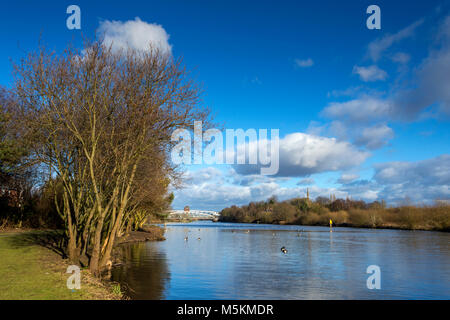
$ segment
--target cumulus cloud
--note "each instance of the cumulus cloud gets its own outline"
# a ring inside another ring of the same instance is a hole
[[[279,141],[279,170],[277,176],[282,177],[300,177],[322,172],[343,170],[362,164],[370,154],[367,152],[359,150],[348,142],[340,141],[334,138],[321,137],[303,133],[292,133]],[[235,168],[239,174],[254,174],[260,171],[258,165],[236,165]],[[256,148],[248,148],[251,150],[256,150]]]
[[[378,184],[370,180],[356,180],[345,183],[339,190],[343,193],[347,194],[351,199],[356,200],[373,201],[377,200],[381,200],[380,196],[380,192],[382,189]]]
[[[413,36],[416,29],[418,27],[424,22],[424,19],[420,19],[403,29],[394,34],[389,34],[381,38],[375,40],[371,42],[368,46],[368,56],[374,61],[379,60],[384,52],[394,44],[406,38]]]
[[[355,122],[354,114],[340,117],[344,120],[334,120],[325,124],[322,124],[314,122],[310,123],[307,132],[311,134],[335,137],[339,140],[352,142],[355,146],[367,148],[369,150],[376,150],[386,145],[390,140],[394,138],[394,133],[393,129],[383,123],[379,122],[381,117],[369,117],[365,120],[360,115]],[[375,125],[367,124],[372,121],[376,123]]]
[[[261,175],[260,173],[256,174],[244,175],[239,174],[235,169],[231,167],[229,171],[227,172],[226,176],[225,181],[232,184],[243,186],[250,186],[259,183],[273,183],[271,182],[277,183],[287,181],[291,179],[288,177],[277,177],[266,175]]]
[[[199,185],[193,185],[174,192],[175,196],[173,204],[174,209],[181,208],[186,205],[190,205],[192,208],[204,210],[219,210],[228,205],[239,205],[247,203],[252,200],[252,194],[257,193],[258,192],[252,192],[252,187],[244,187],[235,185],[231,185],[212,183],[206,183]],[[259,190],[264,189],[272,190],[274,188],[269,185],[259,185]]]
[[[216,180],[223,177],[223,173],[219,170],[217,168],[211,167],[206,167],[208,168],[204,168],[194,171],[187,171],[183,176],[184,183],[189,185],[196,184],[196,185],[201,184],[214,180]]]
[[[404,183],[426,185],[450,185],[450,154],[445,154],[431,159],[414,162],[389,162],[375,165],[376,173],[375,171],[374,179],[381,184],[400,184]]]
[[[420,112],[434,104],[438,106],[439,112],[450,115],[450,37],[448,37],[442,45],[441,49],[433,51],[430,54],[417,69],[416,74],[416,79],[412,85],[414,88],[402,90],[396,93],[394,97],[395,104],[398,110],[397,114],[401,114],[408,119],[414,119]],[[445,25],[450,29],[450,23]]]
[[[240,175],[236,173],[233,178],[233,183],[238,185],[245,186],[249,186],[258,183],[266,182],[268,180],[267,176],[258,174],[243,176]],[[233,171],[235,171],[234,168]]]
[[[391,205],[400,205],[407,199],[416,203],[432,203],[436,200],[450,200],[450,154],[444,154],[434,158],[417,161],[403,161],[380,163],[374,165],[375,173],[371,180],[356,180],[342,186],[340,190],[349,194],[354,199],[359,198],[367,200],[379,200],[384,199]]]
[[[444,200],[450,200],[450,154],[445,154],[434,158],[413,162],[408,161],[379,163],[374,165],[375,173],[371,180],[358,180],[358,175],[349,171],[342,173],[338,181],[342,184],[339,188],[331,187],[320,187],[314,184],[308,187],[311,199],[321,196],[329,197],[330,194],[335,194],[337,198],[344,198],[349,197],[356,200],[361,199],[366,201],[385,200],[391,205],[401,204],[407,197],[416,202],[430,203],[437,199]],[[227,172],[220,171],[214,168],[204,168],[187,174],[197,179],[182,189],[175,190],[174,208],[181,209],[187,204],[196,209],[222,210],[226,206],[247,204],[252,201],[262,201],[274,196],[281,200],[306,196],[306,185],[315,183],[310,177],[300,180],[296,187],[284,186],[274,178],[261,177],[248,184],[241,184],[236,176],[240,174],[232,169]]]
[[[338,183],[343,184],[347,184],[359,178],[359,175],[350,173],[343,173],[337,181]]]
[[[204,210],[215,210],[219,211],[226,207],[234,205],[244,205],[254,201],[263,201],[275,195],[280,201],[298,197],[306,197],[306,187],[285,187],[275,182],[266,182],[253,185],[238,185],[218,183],[214,181],[211,181],[200,185],[191,185],[186,188],[175,191],[175,196],[173,208],[177,209],[181,209],[186,205],[190,205],[192,208]],[[308,188],[309,190],[310,198],[315,198],[319,196],[329,197],[331,193],[338,197],[345,198],[349,193],[335,188],[321,188],[317,186],[312,186]]]
[[[220,210],[227,206],[247,204],[252,201],[256,201],[265,200],[273,195],[285,199],[300,196],[304,196],[304,190],[299,188],[293,188],[281,187],[274,178],[258,175],[250,176],[240,176],[232,169],[225,172],[218,173],[217,169],[206,168],[194,171],[189,171],[187,175],[195,177],[190,184],[186,184],[182,189],[174,190],[175,197],[173,205],[174,208],[182,208],[186,205],[190,205],[193,208],[197,209]],[[242,181],[248,178],[248,184]]]
[[[450,154],[444,154],[434,158],[413,162],[392,162],[376,164],[375,169],[374,179],[379,185],[383,187],[379,196],[393,203],[399,203],[406,198],[410,198],[413,201],[431,202],[435,200],[450,200]]]
[[[388,76],[386,72],[375,65],[370,65],[372,66],[364,67],[354,66],[353,71],[354,74],[358,74],[359,75],[361,80],[365,82],[371,82],[381,80],[385,80]]]
[[[351,131],[348,125],[347,126],[344,122],[337,120],[333,120],[329,125],[328,130],[332,137],[336,137],[340,140],[347,140],[349,136],[349,131]]]
[[[169,43],[169,36],[164,28],[160,25],[145,22],[136,17],[135,20],[131,20],[123,22],[119,21],[110,21],[106,20],[101,22],[97,32],[99,37],[103,40],[104,45],[111,46],[114,51],[125,50],[128,48],[144,51],[150,50],[151,47],[159,49],[163,54],[171,54],[172,47]]]
[[[297,67],[304,68],[310,67],[314,65],[314,61],[310,58],[303,60],[299,59],[295,59],[295,64]]]
[[[364,128],[361,133],[359,137],[356,137],[355,144],[359,146],[364,146],[369,149],[372,150],[378,149],[382,147],[387,144],[387,142],[393,138],[394,134],[393,130],[389,127],[384,124],[382,125],[377,125],[372,127]]]
[[[351,122],[355,121],[362,122],[367,122],[379,119],[384,119],[392,113],[392,103],[386,100],[374,97],[364,96],[363,97],[343,102],[331,102],[322,112],[323,115],[329,118],[340,119]]]

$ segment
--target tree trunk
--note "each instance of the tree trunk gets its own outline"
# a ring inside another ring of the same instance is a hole
[[[74,264],[78,265],[79,264],[80,252],[79,248],[77,247],[75,238],[72,236],[69,237],[69,238],[67,250],[68,250],[68,256],[71,263]]]
[[[98,276],[100,271],[100,267],[99,263],[100,261],[101,247],[101,236],[103,227],[104,219],[104,213],[102,213],[100,218],[96,226],[95,230],[93,248],[89,266],[90,267],[90,271],[96,276]]]

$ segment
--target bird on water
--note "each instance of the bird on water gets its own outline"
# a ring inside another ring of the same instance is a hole
[[[287,249],[283,246],[281,249],[281,250],[285,255],[287,253]]]

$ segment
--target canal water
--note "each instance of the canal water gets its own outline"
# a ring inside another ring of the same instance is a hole
[[[450,299],[450,234],[437,232],[336,228],[331,232],[325,227],[293,226],[197,222],[184,224],[168,224],[165,235],[166,241],[122,245],[120,249],[125,263],[113,269],[112,279],[119,282],[129,297],[133,299],[369,299]],[[368,289],[367,280],[372,274],[367,273],[367,268],[372,265],[380,267],[380,289]],[[285,255],[281,250],[282,246],[288,250]]]

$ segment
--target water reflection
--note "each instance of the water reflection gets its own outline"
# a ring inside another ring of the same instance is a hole
[[[119,247],[120,253],[124,263],[112,270],[112,279],[120,283],[127,296],[133,299],[142,299],[155,300],[164,299],[164,294],[170,281],[170,275],[167,263],[166,253],[160,252],[158,246],[150,242],[148,243],[139,243],[131,245],[123,245]]]
[[[450,235],[446,233],[337,228],[331,233],[328,228],[288,226],[213,223],[204,222],[188,224],[167,224],[166,241],[126,245],[122,249],[126,255],[127,264],[113,271],[113,279],[126,284],[130,287],[131,297],[135,299],[420,299],[450,299],[450,272],[448,266],[450,262]],[[381,290],[367,290],[366,285],[366,267],[373,264],[380,266],[382,274]],[[279,249],[284,246],[289,250],[285,255]]]

